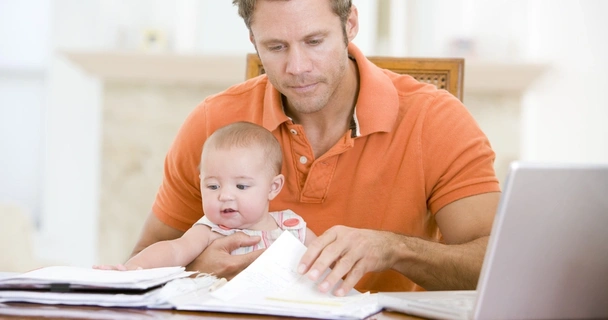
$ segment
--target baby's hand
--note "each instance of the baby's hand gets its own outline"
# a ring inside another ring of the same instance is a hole
[[[137,266],[129,265],[118,264],[116,265],[94,265],[93,267],[94,269],[107,270],[127,271],[130,270],[141,270],[142,268]]]

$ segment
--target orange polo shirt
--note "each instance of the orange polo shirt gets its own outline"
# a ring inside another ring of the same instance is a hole
[[[353,120],[353,128],[327,152],[318,158],[314,157],[302,126],[293,123],[283,112],[280,94],[263,75],[232,87],[221,93],[206,98],[186,119],[166,157],[163,181],[152,208],[153,212],[161,221],[174,228],[185,231],[203,215],[198,169],[202,147],[207,137],[217,129],[231,122],[246,121],[257,123],[271,131],[282,145],[284,161],[282,171],[286,178],[284,189],[270,204],[270,211],[290,209],[303,217],[310,229],[319,235],[332,226],[343,225],[358,228],[382,230],[429,239],[441,239],[433,216],[439,209],[456,200],[476,194],[499,191],[499,185],[493,169],[494,154],[486,137],[462,103],[452,95],[429,84],[424,84],[406,75],[399,75],[377,67],[366,59],[359,49],[350,43],[348,50],[351,56],[357,62],[360,74],[360,89]],[[362,291],[404,291],[421,289],[406,277],[394,271],[366,274],[356,287]]]

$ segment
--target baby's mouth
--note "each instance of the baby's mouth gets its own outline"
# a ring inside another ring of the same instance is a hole
[[[227,209],[225,209],[221,210],[221,213],[226,214],[232,213],[237,211],[236,210],[229,208]]]

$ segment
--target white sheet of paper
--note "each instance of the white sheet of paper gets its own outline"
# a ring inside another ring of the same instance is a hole
[[[317,288],[317,284],[305,275],[300,275],[296,270],[300,260],[307,248],[289,232],[284,232],[262,255],[247,268],[221,288],[211,293],[211,297],[218,298],[205,301],[201,305],[213,306],[217,308],[235,311],[235,305],[243,312],[254,313],[341,319],[356,318],[362,318],[379,311],[375,295],[362,294],[353,289],[346,297],[337,297],[329,293],[321,293]]]
[[[66,266],[52,266],[38,269],[6,278],[0,280],[0,287],[14,285],[28,285],[42,287],[50,284],[59,283],[65,283],[75,287],[82,286],[90,286],[103,288],[128,289],[146,289],[169,281],[175,279],[185,277],[193,273],[184,271],[184,267],[170,267],[128,271],[102,270],[90,268]]]
[[[250,296],[264,296],[284,290],[302,277],[296,270],[299,260],[306,250],[305,246],[289,232],[284,232],[266,251],[247,268],[222,287],[212,293],[212,296],[225,301],[234,299],[239,296],[245,295]]]

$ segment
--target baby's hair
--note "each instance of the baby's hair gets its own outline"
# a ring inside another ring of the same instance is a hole
[[[202,154],[209,151],[209,149],[229,149],[233,147],[258,147],[263,149],[269,169],[276,175],[280,174],[282,165],[282,154],[281,147],[279,143],[272,133],[263,127],[253,123],[247,122],[235,122],[220,128],[211,134],[204,144]]]

